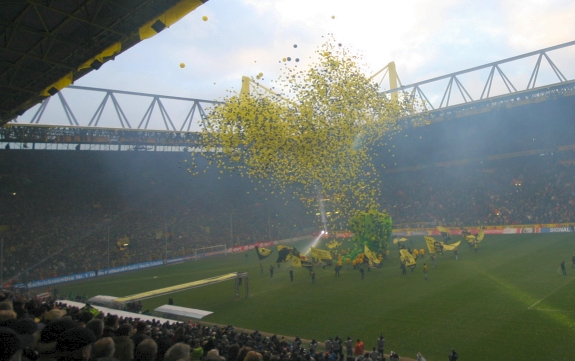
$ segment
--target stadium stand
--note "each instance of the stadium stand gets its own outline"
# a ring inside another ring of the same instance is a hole
[[[189,254],[193,249],[231,243],[230,217],[233,222],[233,239],[234,245],[298,236],[314,224],[300,204],[276,198],[266,199],[267,195],[254,191],[250,180],[238,176],[219,180],[219,172],[213,169],[204,177],[190,177],[184,165],[189,158],[187,154],[71,152],[35,152],[2,152],[0,185],[2,205],[1,217],[8,230],[3,234],[5,254],[4,280],[20,274],[19,281],[27,281],[106,268],[108,264],[108,229],[110,242],[110,267]],[[128,236],[131,245],[121,251],[116,245],[118,240]],[[48,257],[57,252],[59,257]]]
[[[300,236],[307,229],[317,227],[318,218],[304,209],[298,199],[273,198],[267,191],[256,191],[257,186],[247,178],[225,175],[212,168],[204,176],[190,177],[186,166],[189,155],[136,152],[92,152],[8,151],[0,154],[1,218],[4,224],[4,280],[15,277],[14,282],[24,282],[108,268],[108,246],[110,267],[187,255],[197,248],[231,243],[232,231],[234,245]],[[413,171],[386,173],[382,175],[382,203],[392,216],[395,227],[433,227],[437,225],[460,226],[562,223],[575,221],[573,206],[575,201],[574,164],[569,161],[570,151],[559,155],[548,153],[452,167],[436,167]],[[130,240],[128,247],[118,248],[117,242],[126,238]]]

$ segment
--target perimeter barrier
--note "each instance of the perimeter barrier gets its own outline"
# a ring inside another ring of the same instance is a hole
[[[155,260],[147,262],[126,265],[112,268],[102,269],[95,271],[90,271],[82,273],[63,276],[34,281],[23,283],[15,284],[14,288],[33,288],[53,285],[68,282],[83,280],[90,278],[115,274],[165,265],[180,263],[193,260],[197,260],[218,255],[238,253],[255,249],[255,247],[269,247],[274,245],[291,243],[312,238],[309,236],[304,236],[275,241],[261,242],[248,245],[233,247],[221,250],[208,252],[199,253],[189,256],[166,259]]]

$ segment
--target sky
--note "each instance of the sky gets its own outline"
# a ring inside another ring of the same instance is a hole
[[[575,40],[575,2],[564,0],[467,0],[404,0],[391,2],[386,0],[211,0],[153,38],[144,41],[77,81],[75,85],[213,100],[224,98],[229,90],[240,88],[242,75],[253,76],[264,73],[262,84],[267,85],[280,74],[283,57],[301,58],[300,69],[313,61],[316,48],[324,42],[329,33],[346,47],[362,55],[366,74],[370,75],[394,60],[403,85],[570,41]],[[86,124],[97,106],[93,95],[76,95],[70,90],[64,92],[80,122]],[[575,47],[560,52],[553,57],[568,78],[575,78],[575,70],[566,69],[575,56]],[[527,79],[535,59],[508,69],[516,79]],[[132,104],[126,107],[134,119],[140,119],[143,107]],[[174,119],[183,114],[182,110],[174,110]],[[47,117],[59,110],[55,108],[46,112]],[[481,88],[481,81],[477,78],[475,88]],[[30,118],[33,111],[29,111],[22,119]]]

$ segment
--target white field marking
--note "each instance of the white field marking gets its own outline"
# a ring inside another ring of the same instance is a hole
[[[549,312],[555,312],[570,313],[574,313],[575,311],[568,311],[558,310],[546,309],[545,309],[534,308],[530,310],[533,310]]]
[[[545,299],[553,294],[557,291],[562,288],[569,283],[575,278],[570,278],[570,279],[562,285],[557,288],[530,306],[529,305],[528,309],[531,309]]]

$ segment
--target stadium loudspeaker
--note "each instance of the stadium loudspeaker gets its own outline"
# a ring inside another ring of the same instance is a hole
[[[97,70],[104,64],[98,60],[94,60],[90,65],[91,68],[95,70]]]
[[[51,87],[47,92],[52,96],[58,93],[59,90],[57,88],[53,87]]]
[[[161,21],[160,20],[156,20],[150,27],[158,33],[165,29],[166,27],[166,25]]]

